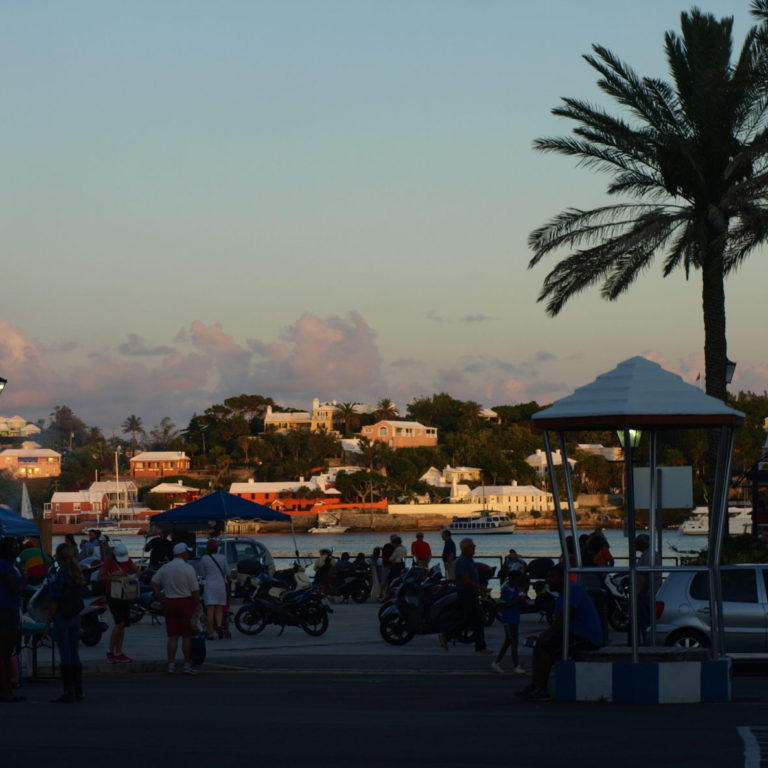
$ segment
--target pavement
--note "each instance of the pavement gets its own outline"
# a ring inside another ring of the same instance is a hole
[[[734,678],[734,701],[728,704],[654,706],[550,702],[531,704],[513,695],[529,681],[527,677],[494,674],[489,667],[493,657],[476,655],[471,646],[456,645],[443,652],[433,636],[417,637],[401,648],[388,645],[378,636],[377,604],[335,605],[328,632],[320,638],[312,638],[299,629],[269,627],[256,637],[242,636],[233,626],[233,638],[208,642],[208,658],[197,676],[165,675],[165,627],[151,624],[148,616],[126,632],[125,651],[136,660],[131,664],[106,664],[107,635],[96,648],[83,648],[87,701],[76,705],[54,705],[48,700],[58,693],[59,680],[26,681],[22,690],[28,702],[0,708],[0,736],[4,766],[55,760],[57,768],[81,764],[86,753],[111,767],[167,768],[169,762],[257,762],[261,765],[295,766],[311,763],[372,767],[535,766],[539,768],[597,760],[630,768],[650,765],[699,768],[760,767],[762,741],[768,742],[768,678],[763,667],[752,668],[750,676]],[[498,648],[504,632],[497,623],[486,631],[489,647]],[[542,630],[535,617],[525,616],[521,637]],[[522,647],[521,663],[530,668],[530,649]]]

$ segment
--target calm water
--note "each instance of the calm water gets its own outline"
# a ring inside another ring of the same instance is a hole
[[[519,531],[513,534],[501,535],[475,536],[478,559],[487,557],[490,564],[498,564],[498,557],[506,554],[510,548],[515,548],[524,559],[543,556],[558,557],[560,552],[558,533],[553,531]],[[300,557],[315,556],[321,547],[331,548],[336,555],[347,551],[354,557],[359,551],[369,555],[375,546],[383,546],[388,539],[388,534],[360,533],[349,533],[338,535],[322,535],[302,534],[295,537]],[[707,536],[683,536],[675,530],[664,531],[663,552],[664,558],[677,556],[680,550],[686,552],[703,548],[707,541]],[[277,560],[294,558],[294,543],[291,535],[279,534],[258,534],[254,536],[267,546]],[[626,558],[628,554],[627,540],[620,530],[608,530],[606,536],[615,558]],[[133,536],[121,538],[133,556],[143,555],[144,537]],[[439,532],[426,532],[425,539],[432,548],[434,554],[439,556],[442,550],[442,541]],[[401,536],[406,549],[410,550],[410,544],[414,537],[413,533],[406,533]],[[54,545],[64,539],[54,536]]]

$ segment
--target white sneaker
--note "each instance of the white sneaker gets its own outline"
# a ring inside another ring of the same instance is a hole
[[[170,662],[167,666],[167,673],[170,674],[175,674],[176,671],[175,664],[170,664]]]
[[[527,670],[521,666],[518,665],[517,667],[513,668],[512,672],[515,674],[520,675],[525,675],[529,674],[528,670]]]
[[[191,664],[185,664],[184,666],[183,673],[187,675],[195,675],[199,674],[197,670],[192,667]]]
[[[499,674],[505,674],[505,671],[502,666],[498,663],[494,661],[491,665],[491,669],[495,672]]]

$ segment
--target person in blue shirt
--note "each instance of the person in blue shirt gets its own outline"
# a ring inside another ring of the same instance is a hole
[[[558,593],[555,608],[555,617],[552,625],[535,639],[533,655],[533,679],[531,685],[516,694],[532,700],[548,700],[547,686],[553,662],[563,659],[563,612],[564,570],[562,565],[557,565],[548,572],[546,580],[550,589]],[[586,590],[577,583],[571,583],[569,591],[569,649],[571,653],[599,649],[604,641],[599,614]]]
[[[488,589],[481,583],[477,567],[474,561],[475,545],[472,539],[466,538],[461,540],[460,545],[461,555],[455,560],[455,585],[457,590],[464,626],[472,629],[475,645],[475,652],[481,654],[492,654],[491,650],[487,648],[485,640],[483,617],[479,601],[481,595],[487,594]],[[447,649],[446,637],[441,634],[438,639],[443,647]]]
[[[509,573],[506,583],[501,587],[501,612],[500,619],[504,627],[505,639],[494,661],[491,666],[494,671],[500,674],[505,673],[501,663],[508,648],[509,649],[513,667],[512,672],[516,674],[527,674],[526,670],[519,665],[518,644],[521,607],[527,600],[525,589],[526,578],[522,572],[516,570]]]

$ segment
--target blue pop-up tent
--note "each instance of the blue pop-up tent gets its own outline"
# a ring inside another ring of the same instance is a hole
[[[250,520],[291,522],[291,516],[257,503],[242,498],[224,491],[218,491],[186,504],[155,515],[151,519],[152,524],[157,526],[170,525],[189,525],[200,524],[205,525],[232,520]]]
[[[40,531],[37,523],[32,520],[26,519],[15,513],[8,507],[4,505],[0,505],[0,536],[23,537],[40,537]]]

